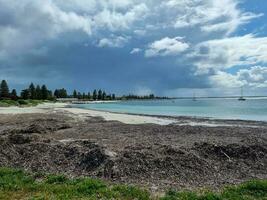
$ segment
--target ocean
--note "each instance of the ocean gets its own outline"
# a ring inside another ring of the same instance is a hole
[[[191,99],[160,100],[135,100],[125,101],[111,102],[99,103],[81,104],[77,104],[73,105],[73,107],[86,109],[90,109],[123,113],[144,114],[152,115],[175,116],[205,117],[216,119],[231,119],[246,120],[267,121],[267,98],[252,98],[245,101],[239,101],[236,99],[197,99],[195,102]]]

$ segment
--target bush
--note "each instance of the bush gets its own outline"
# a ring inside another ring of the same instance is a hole
[[[5,100],[0,100],[0,107],[5,107],[14,106],[18,106],[18,102],[13,100],[3,99]]]
[[[25,100],[19,99],[21,100],[18,100],[19,105],[27,105],[29,103]]]

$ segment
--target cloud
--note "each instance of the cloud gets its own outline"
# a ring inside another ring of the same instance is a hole
[[[232,37],[207,41],[201,43],[196,45],[194,53],[189,56],[196,58],[195,64],[197,67],[197,73],[202,74],[209,73],[213,71],[228,69],[239,65],[255,65],[261,63],[267,63],[267,37],[257,37],[251,34],[249,34],[244,36]]]
[[[117,36],[113,36],[110,38],[103,38],[99,41],[97,46],[100,47],[110,47],[117,48],[122,47],[128,42],[129,38],[130,37]]]
[[[237,76],[221,71],[220,71],[216,74],[209,77],[211,84],[215,87],[224,87],[228,88],[235,87],[241,87],[244,83],[240,80],[239,80]]]
[[[171,13],[175,10],[177,11],[176,18],[173,25],[176,28],[181,28],[199,26],[201,31],[206,32],[213,32],[222,31],[228,34],[233,32],[241,25],[250,22],[252,19],[263,16],[263,14],[256,14],[248,12],[242,12],[238,9],[239,1],[235,0],[207,0],[199,1],[185,0],[181,1],[175,0],[170,0],[162,3],[162,7],[166,9]]]
[[[136,54],[142,51],[142,49],[138,48],[133,48],[131,52],[129,53],[132,54]]]
[[[149,88],[154,91],[166,90],[178,87],[190,88],[197,87],[212,87],[225,84],[232,85],[248,85],[258,87],[265,85],[266,75],[261,77],[257,70],[264,74],[264,69],[253,69],[254,65],[264,67],[267,61],[267,38],[259,35],[254,28],[257,23],[247,26],[245,31],[240,31],[243,25],[252,22],[257,18],[263,17],[263,13],[254,13],[248,12],[249,8],[238,0],[100,0],[25,0],[21,1],[0,0],[0,70],[8,68],[9,72],[5,74],[13,77],[12,81],[16,79],[17,74],[26,80],[35,78],[41,80],[46,70],[48,75],[59,74],[66,78],[80,81],[83,85],[87,85],[89,75],[94,86],[110,87],[125,88],[125,91],[134,91],[136,83],[141,81],[145,88]],[[132,56],[132,54],[144,54],[144,56]],[[179,35],[187,38],[174,37]],[[27,75],[34,70],[31,76]],[[108,67],[112,62],[112,68]],[[235,68],[240,69],[237,73]],[[122,76],[124,83],[122,87]]]
[[[89,36],[92,34],[92,23],[91,19],[73,12],[66,12],[62,10],[50,1],[43,1],[39,0],[33,1],[28,0],[22,1],[16,1],[0,0],[0,18],[1,16],[0,25],[0,49],[5,51],[7,56],[24,54],[29,49],[34,48],[46,41],[57,39],[58,36],[63,33],[73,32],[77,31],[82,32]]]
[[[153,1],[147,0],[104,0],[100,1],[94,0],[52,0],[37,0],[33,1],[29,0],[18,1],[0,0],[0,48],[5,50],[7,55],[15,51],[20,53],[22,49],[34,47],[47,40],[55,39],[63,34],[71,32],[79,32],[84,33],[91,37],[91,41],[102,38],[107,37],[111,34],[115,34],[119,35],[124,34],[140,37],[144,37],[155,34],[154,30],[163,35],[160,37],[164,38],[165,30],[169,28],[174,30],[192,27],[198,29],[195,31],[208,32],[233,33],[240,25],[250,22],[253,19],[263,15],[243,11],[239,9],[237,0],[205,0],[201,1],[191,0],[169,0],[163,1],[157,0]],[[76,41],[76,37],[68,39]]]
[[[248,85],[254,87],[267,87],[267,67],[257,66],[255,66],[250,69],[241,69],[237,74],[238,79],[243,80],[247,86]]]
[[[215,75],[212,75],[210,78],[211,83],[215,86],[218,87],[230,87],[228,88],[235,87],[239,87],[244,86],[248,87],[261,88],[267,87],[267,67],[257,66],[253,66],[252,68],[248,69],[243,69],[239,70],[236,74],[232,74],[220,71]]]
[[[182,41],[183,38],[182,37],[178,37],[172,38],[166,37],[160,40],[156,41],[155,41],[151,44],[150,44],[148,48],[145,52],[145,57],[167,56],[174,56],[179,54],[182,52],[183,52],[189,48],[189,44],[186,44],[188,43]]]
[[[142,96],[153,94],[153,92],[150,88],[143,86],[137,86],[134,91],[134,94]]]
[[[125,12],[116,12],[115,8],[111,9],[106,8],[102,10],[93,16],[92,15],[94,23],[96,29],[101,29],[108,30],[113,32],[118,31],[131,30],[134,22],[142,20],[145,16],[148,11],[148,7],[144,3],[140,3],[140,4],[133,5],[133,7],[132,7]]]

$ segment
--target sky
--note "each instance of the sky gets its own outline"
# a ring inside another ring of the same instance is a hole
[[[132,93],[142,95],[152,93],[162,96],[192,96],[193,92],[200,96],[211,96],[236,95],[240,93],[240,88],[244,87],[245,95],[267,95],[267,0],[262,0],[0,0],[0,79],[6,79],[11,87],[19,89],[25,88],[32,82],[39,84],[46,84],[52,89],[66,87],[70,93],[75,88],[85,93],[99,87],[113,93],[122,94]]]

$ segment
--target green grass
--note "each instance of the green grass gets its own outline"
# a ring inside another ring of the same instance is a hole
[[[20,99],[16,101],[14,100],[0,100],[0,107],[4,107],[17,106],[23,107],[28,106],[37,106],[37,105],[45,102],[49,102],[50,101],[42,100],[24,100]]]
[[[211,191],[192,192],[186,191],[182,192],[170,191],[162,198],[151,197],[148,191],[133,186],[121,185],[111,185],[99,180],[87,178],[74,179],[70,179],[62,175],[29,174],[21,170],[18,170],[6,168],[0,168],[0,199],[7,200],[19,199],[34,200],[94,200],[99,199],[136,200],[211,200],[254,200],[267,199],[267,180],[261,181],[252,181],[236,186],[227,187],[219,193],[215,193]]]
[[[138,199],[143,200],[149,200],[150,198],[148,192],[135,187],[129,186],[124,186],[116,185],[112,186],[107,184],[102,181],[88,178],[74,179],[69,179],[62,175],[47,175],[29,174],[19,170],[10,169],[6,168],[0,168],[0,199],[10,200],[17,199],[42,200],[48,200],[52,199],[59,200],[74,199],[85,200],[107,199],[130,200]]]
[[[204,191],[197,193],[188,191],[182,192],[169,191],[161,200],[267,200],[267,180],[254,180],[247,182],[237,186],[229,186],[225,188],[219,193],[215,193],[211,191]]]

